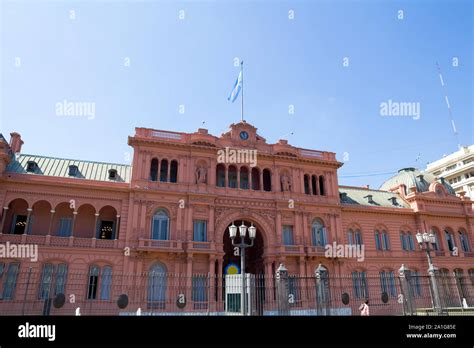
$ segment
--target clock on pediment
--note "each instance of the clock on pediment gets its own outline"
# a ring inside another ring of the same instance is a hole
[[[230,131],[223,134],[223,138],[230,138],[233,142],[238,144],[242,146],[254,146],[258,142],[266,143],[265,139],[257,134],[257,128],[248,123],[242,121],[235,124],[230,125]]]
[[[239,134],[240,138],[240,139],[244,140],[248,140],[249,136],[248,132],[243,130],[242,131],[241,130]]]

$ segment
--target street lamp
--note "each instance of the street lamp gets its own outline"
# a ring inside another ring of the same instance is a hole
[[[244,240],[247,233],[247,227],[242,220],[242,224],[238,227],[239,231],[240,239],[240,243],[235,243],[235,238],[237,234],[237,226],[235,226],[233,222],[229,229],[229,235],[231,239],[233,246],[240,248],[241,262],[242,289],[241,292],[241,311],[242,315],[245,315],[246,302],[245,285],[245,249],[253,246],[256,235],[256,229],[253,225],[253,222],[248,229],[249,235],[251,242],[250,244],[246,244]]]
[[[425,249],[429,265],[428,272],[430,277],[433,290],[434,300],[434,305],[439,313],[441,310],[441,306],[439,294],[436,279],[436,273],[437,269],[433,264],[430,252],[431,251],[430,246],[432,244],[436,244],[436,238],[432,231],[429,235],[427,232],[421,233],[417,231],[416,238],[421,250],[425,246]]]

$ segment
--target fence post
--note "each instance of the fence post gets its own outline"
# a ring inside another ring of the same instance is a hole
[[[281,263],[276,272],[277,297],[278,311],[278,315],[289,315],[289,302],[288,298],[289,296],[288,271],[285,266]]]
[[[414,315],[413,302],[412,294],[414,289],[411,289],[411,284],[408,278],[411,277],[410,271],[403,263],[399,270],[399,274],[400,288],[402,297],[403,311],[404,315]]]
[[[443,312],[441,300],[439,290],[437,283],[437,278],[439,274],[439,270],[432,264],[430,264],[428,271],[428,272],[430,279],[430,283],[432,291],[433,297],[433,302],[434,308],[437,314],[439,315],[443,314]],[[449,295],[444,293],[443,292],[443,296]]]
[[[328,281],[328,272],[326,268],[321,264],[319,264],[315,271],[316,283],[316,289],[317,297],[316,301],[317,307],[317,315],[328,315],[329,313],[327,294],[329,294]]]

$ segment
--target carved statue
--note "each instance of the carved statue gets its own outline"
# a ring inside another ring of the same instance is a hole
[[[200,184],[201,183],[207,183],[207,170],[205,167],[201,166],[197,168],[195,173],[196,177],[196,183]]]
[[[281,177],[281,181],[282,189],[284,192],[290,191],[291,189],[291,185],[290,178],[285,174],[284,173]]]

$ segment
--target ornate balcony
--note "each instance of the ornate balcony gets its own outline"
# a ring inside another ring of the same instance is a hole
[[[281,244],[280,249],[281,254],[288,256],[303,256],[304,254],[304,246],[302,245],[282,245]]]

